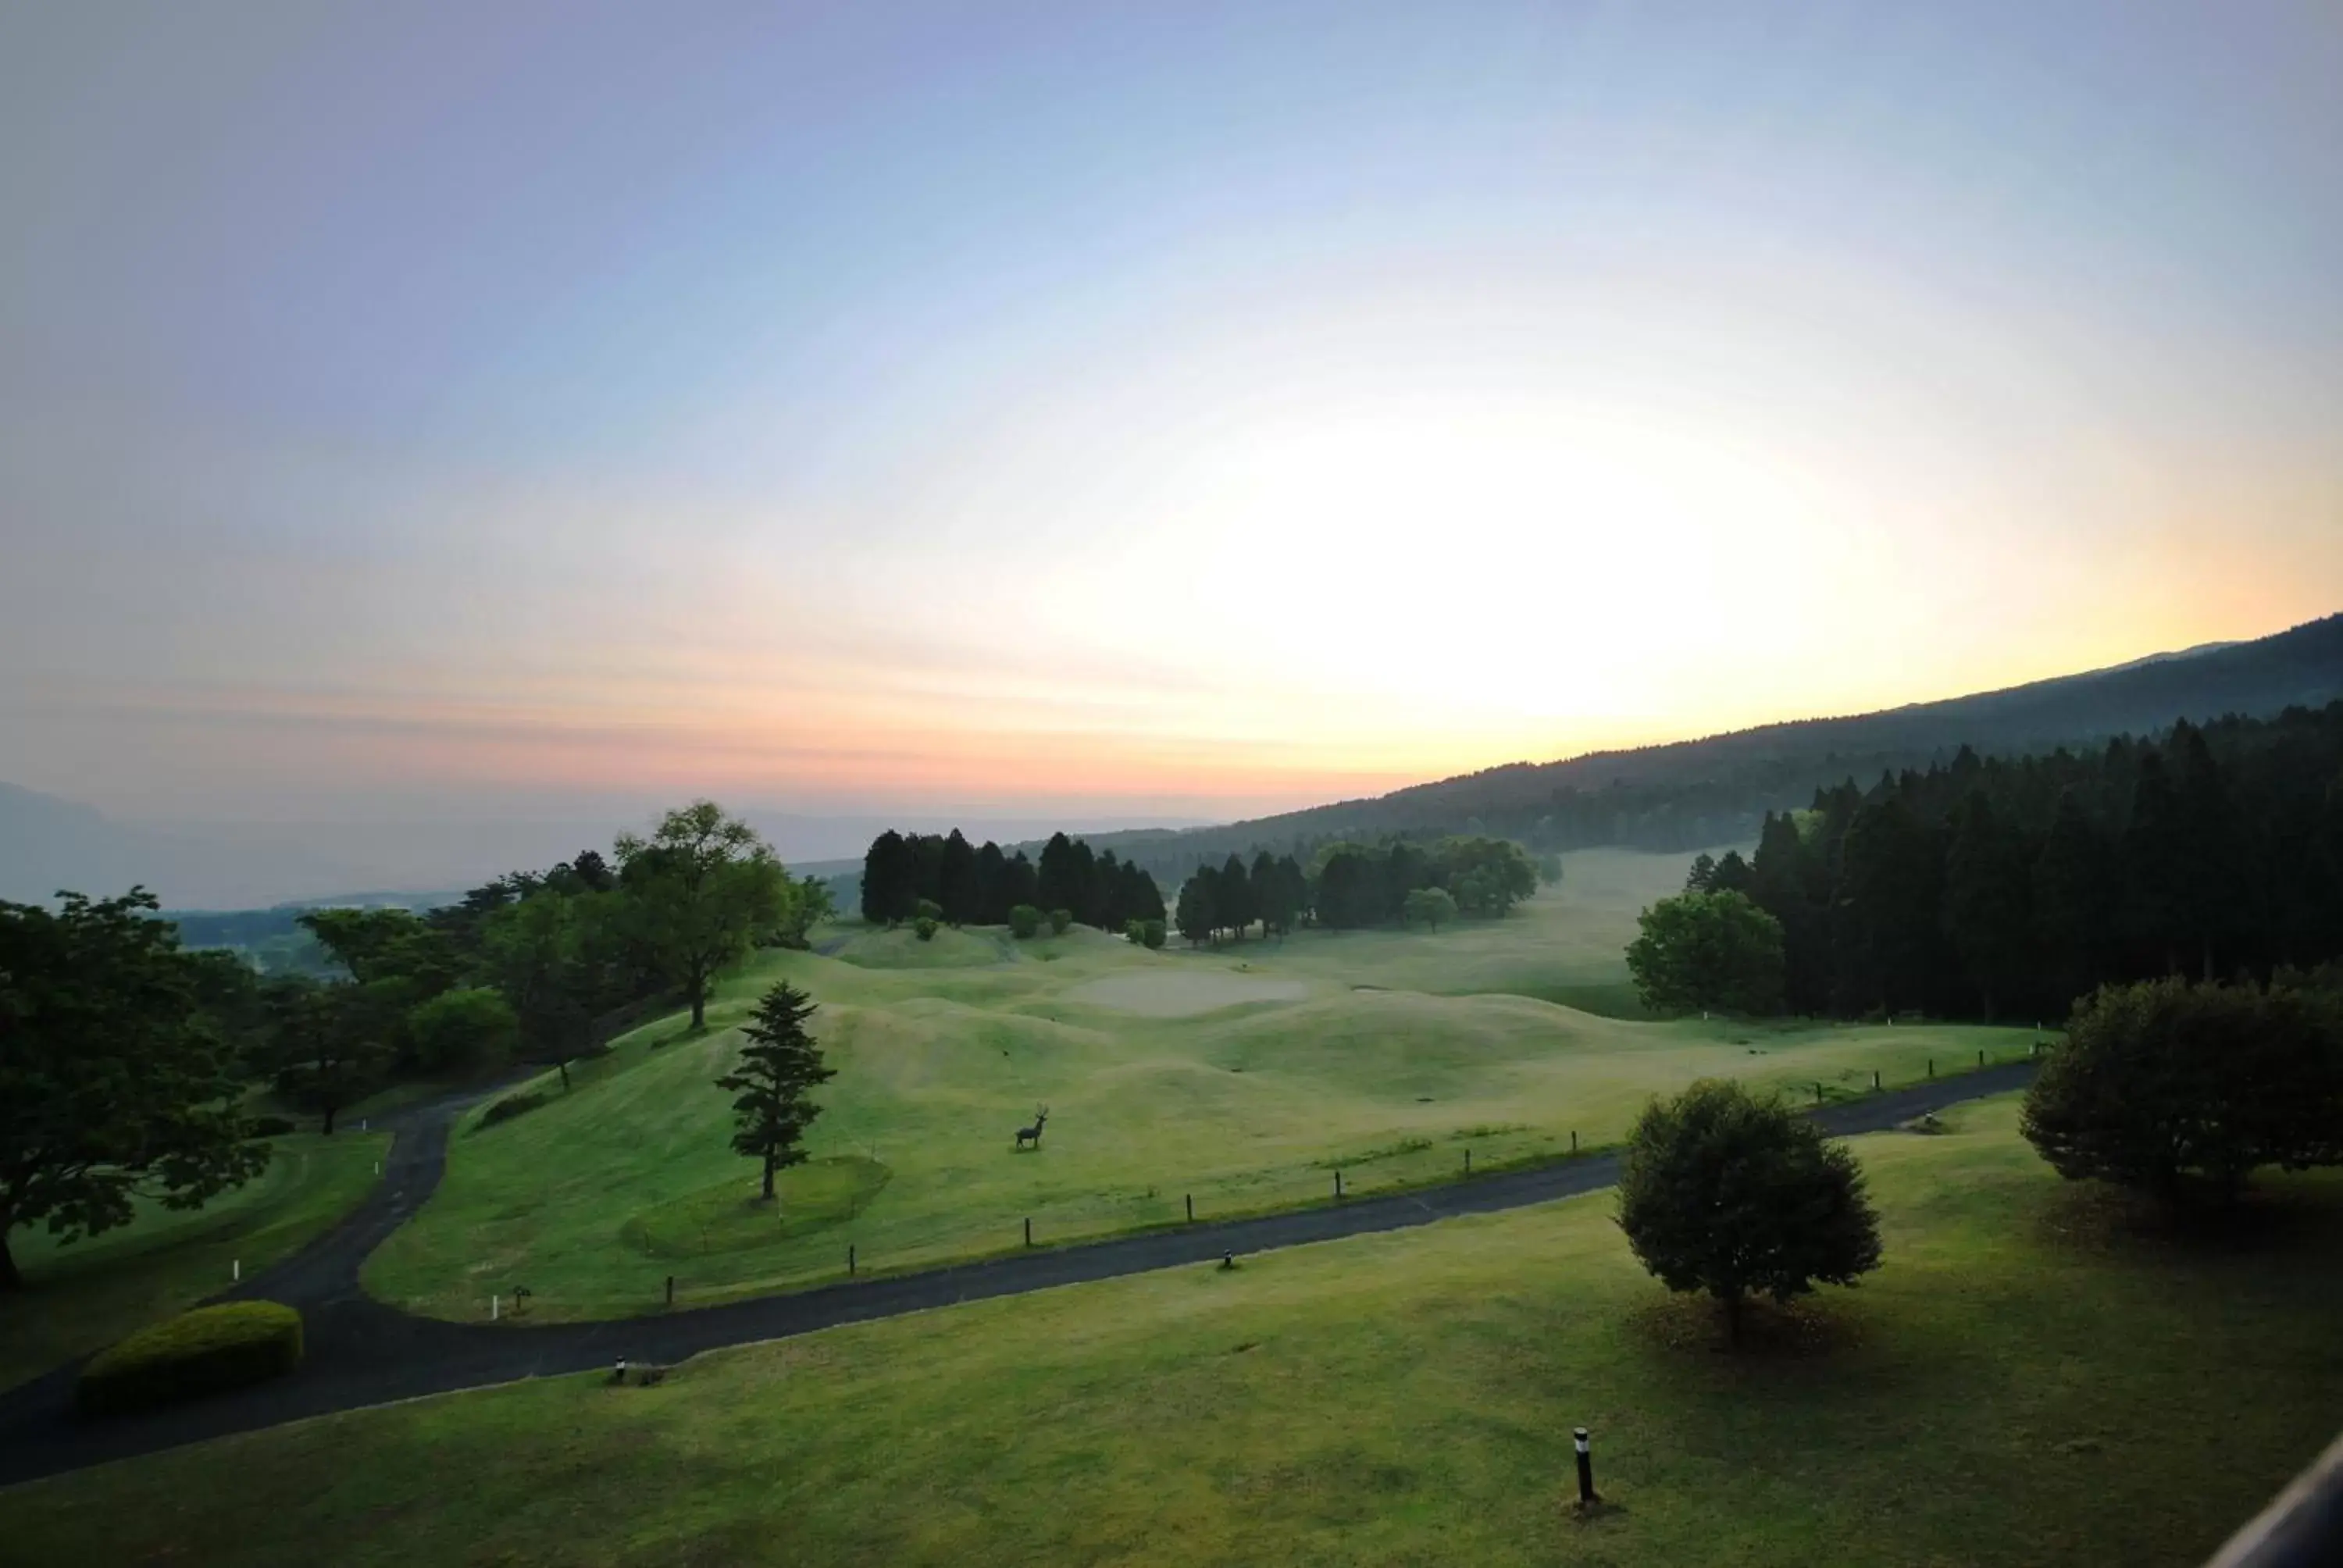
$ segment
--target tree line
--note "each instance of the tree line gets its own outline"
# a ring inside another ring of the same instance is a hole
[[[1420,922],[1433,929],[1460,915],[1498,918],[1535,891],[1541,880],[1558,881],[1562,871],[1557,859],[1538,865],[1517,842],[1483,837],[1451,836],[1425,844],[1394,837],[1375,844],[1337,839],[1319,846],[1307,869],[1296,857],[1258,849],[1250,867],[1233,853],[1218,867],[1201,864],[1181,887],[1172,923],[1192,943],[1242,937],[1256,923],[1265,935],[1282,933],[1302,920],[1336,930]]]
[[[874,839],[864,859],[860,910],[867,920],[892,925],[920,917],[922,903],[934,906],[936,917],[950,924],[1007,925],[1021,906],[1041,912],[1065,911],[1071,920],[1109,930],[1124,930],[1131,921],[1163,920],[1165,906],[1153,876],[1135,863],[1120,859],[1112,850],[1096,854],[1088,843],[1060,831],[1046,840],[1037,864],[1021,849],[1007,853],[993,840],[973,847],[957,827],[944,835],[905,834],[890,829]]]
[[[1646,912],[1638,979],[1658,977],[1662,1008],[1726,1006],[1849,1017],[1914,1010],[1977,1018],[2064,1016],[2072,1001],[2105,984],[2173,975],[2261,978],[2343,954],[2343,702],[2262,720],[2234,718],[2036,758],[1982,759],[1966,747],[1942,765],[1817,790],[1810,809],[1765,817],[1754,856],[1696,861],[1684,900]],[[1768,944],[1778,949],[1778,984],[1757,980]]]

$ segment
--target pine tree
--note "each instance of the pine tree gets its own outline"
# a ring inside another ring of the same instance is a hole
[[[808,1099],[809,1091],[836,1075],[825,1064],[804,1023],[818,1005],[803,992],[783,981],[766,992],[752,1020],[741,1030],[749,1041],[734,1071],[716,1081],[717,1087],[736,1092],[733,1151],[762,1161],[762,1198],[774,1198],[776,1171],[804,1161],[801,1138],[821,1110]]]
[[[861,909],[866,920],[891,924],[910,917],[917,899],[916,872],[911,849],[900,833],[890,829],[874,839],[865,857],[861,890]]]
[[[1209,938],[1214,933],[1216,916],[1211,883],[1213,879],[1210,868],[1202,868],[1183,884],[1178,894],[1174,921],[1177,930],[1193,945]]]
[[[2036,944],[2038,970],[2048,996],[2062,1014],[2072,1000],[2092,990],[2105,975],[2109,951],[2107,937],[2117,900],[2116,870],[2108,844],[2088,818],[2075,789],[2061,792],[2056,811],[2031,873],[2031,930]]]
[[[1220,926],[1232,930],[1240,940],[1256,914],[1253,895],[1244,863],[1233,851],[1227,858],[1218,873],[1214,889],[1214,904]]]
[[[975,866],[976,913],[972,918],[979,924],[994,925],[1005,923],[1011,900],[1008,896],[1008,863],[997,842],[988,839],[977,852]]]
[[[978,920],[979,893],[977,853],[960,831],[955,827],[942,842],[940,859],[940,894],[937,900],[946,920],[956,926]]]
[[[1995,1019],[1996,1000],[2007,1000],[2027,960],[2026,872],[2020,849],[1981,789],[1972,790],[1954,814],[1945,870],[1944,925],[1969,981],[1981,998],[1983,1016],[1988,1022]]]
[[[1039,859],[1037,896],[1034,900],[1043,910],[1063,908],[1079,911],[1084,907],[1088,892],[1087,879],[1072,842],[1063,831],[1053,833],[1045,844]]]

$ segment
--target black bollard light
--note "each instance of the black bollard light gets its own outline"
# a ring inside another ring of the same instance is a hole
[[[1574,1436],[1580,1503],[1582,1506],[1589,1506],[1599,1501],[1594,1484],[1589,1429],[1582,1426],[1574,1429]]]
[[[1187,1221],[1192,1223],[1194,1218],[1192,1194],[1186,1194],[1185,1198]]]

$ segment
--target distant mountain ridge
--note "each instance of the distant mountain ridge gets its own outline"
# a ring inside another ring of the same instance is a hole
[[[1695,739],[1536,763],[1513,763],[1393,791],[1217,827],[1070,830],[1167,879],[1183,878],[1199,862],[1271,845],[1283,852],[1333,836],[1487,830],[1554,849],[1608,844],[1674,851],[1753,839],[1765,811],[1805,804],[1816,787],[1946,759],[1964,743],[1983,753],[2015,754],[2097,743],[2117,734],[2160,731],[2177,719],[2268,714],[2343,699],[2343,614],[2252,641],[2209,644],[2085,673],[1865,714],[1783,722]],[[409,825],[395,834],[248,825],[212,828],[120,823],[87,806],[0,782],[0,899],[44,901],[63,887],[101,894],[143,883],[182,910],[220,911],[299,901],[364,901],[347,890],[467,887],[516,867],[541,866],[607,841],[627,820],[543,818],[518,823]],[[952,824],[934,810],[886,819],[798,817],[751,809],[747,814],[799,869],[857,872],[860,846],[884,826],[940,829]],[[1031,819],[961,824],[1006,843],[1041,826]]]
[[[1200,859],[1334,836],[1479,830],[1507,833],[1547,849],[1613,843],[1674,851],[1753,838],[1765,810],[1805,805],[1816,787],[1946,759],[1965,744],[1981,753],[2022,754],[2087,745],[2229,714],[2260,717],[2343,699],[2343,615],[2332,615],[2258,640],[2209,644],[2083,673],[1865,714],[1779,722],[1692,740],[1594,753],[1546,763],[1512,763],[1388,793],[1186,832],[1091,835],[1094,849],[1114,849],[1161,874],[1183,875]]]

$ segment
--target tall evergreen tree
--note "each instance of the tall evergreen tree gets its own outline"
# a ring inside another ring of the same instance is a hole
[[[1961,962],[1963,974],[1988,1022],[1996,1017],[1996,1002],[2008,1000],[2022,984],[2031,945],[2027,919],[2027,870],[2022,840],[2001,821],[1982,789],[1974,789],[1953,815],[1944,877],[1944,928]]]
[[[1938,944],[1939,860],[1928,829],[1916,819],[1899,789],[1891,789],[1856,811],[1844,839],[1837,911],[1845,931],[1838,945],[1844,998],[1855,1011],[1875,1006],[1890,1011],[1926,1005],[1933,1000],[1934,961]]]
[[[1252,896],[1255,915],[1263,922],[1264,937],[1273,930],[1281,934],[1290,930],[1296,908],[1292,893],[1282,876],[1277,859],[1264,848],[1257,853],[1249,872],[1249,890]]]
[[[2030,897],[2031,931],[2036,945],[2036,976],[2051,1010],[2063,1014],[2071,1001],[2090,990],[2107,971],[2110,930],[2119,890],[2111,849],[2087,814],[2077,790],[2070,789],[2061,793],[2056,814],[2032,868]]]
[[[939,858],[940,896],[936,900],[943,910],[945,920],[955,926],[976,920],[979,917],[980,895],[977,870],[977,853],[957,827],[942,841]]]
[[[1038,905],[1046,910],[1061,908],[1080,912],[1085,904],[1088,892],[1087,879],[1073,844],[1063,831],[1053,833],[1044,845],[1038,863]]]
[[[736,1152],[761,1161],[761,1197],[774,1199],[776,1171],[804,1161],[802,1138],[822,1109],[809,1099],[811,1091],[834,1077],[804,1024],[818,1007],[808,995],[783,981],[769,990],[742,1032],[748,1041],[733,1071],[716,1081],[717,1086],[734,1092],[735,1131],[730,1143]]]
[[[893,925],[912,916],[918,897],[917,876],[910,849],[900,833],[890,829],[875,837],[865,856],[861,891],[861,907],[866,920]]]
[[[1214,900],[1219,924],[1242,940],[1246,927],[1256,918],[1257,912],[1248,873],[1242,859],[1232,851],[1220,869],[1214,886]]]
[[[2140,759],[2135,778],[2129,824],[2122,844],[2127,889],[2127,935],[2151,958],[2157,973],[2177,973],[2191,934],[2187,906],[2192,869],[2189,832],[2181,799],[2162,756],[2151,750]]]
[[[1209,868],[1200,868],[1182,887],[1177,898],[1174,927],[1192,945],[1210,940],[1215,932],[1218,917],[1214,908]]]
[[[1005,924],[1012,900],[1009,897],[1008,862],[997,842],[988,839],[977,852],[975,869],[977,923],[990,925]]]
[[[1038,906],[1040,898],[1038,875],[1032,863],[1021,849],[1009,859],[1004,867],[1003,896],[1010,909],[1021,904]]]

